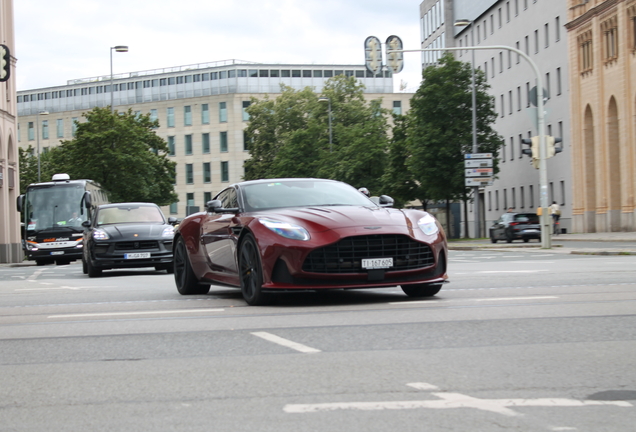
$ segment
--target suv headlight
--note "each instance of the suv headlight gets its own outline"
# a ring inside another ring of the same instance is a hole
[[[105,240],[109,239],[109,235],[104,231],[99,229],[95,229],[97,230],[93,231],[93,238],[96,240]]]
[[[306,241],[310,239],[310,235],[306,229],[300,226],[285,222],[277,221],[269,219],[259,218],[260,223],[277,234],[285,238],[297,240]]]
[[[439,230],[437,225],[436,220],[432,215],[428,214],[422,218],[418,221],[418,225],[425,235],[432,235],[436,234]]]
[[[172,226],[168,226],[163,230],[162,237],[167,238],[173,238],[174,236],[174,227]]]

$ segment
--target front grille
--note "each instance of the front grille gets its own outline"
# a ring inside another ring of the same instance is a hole
[[[114,245],[116,250],[126,250],[147,249],[159,249],[158,241],[131,241],[129,242],[118,242]]]
[[[308,256],[303,264],[303,271],[317,273],[356,273],[367,272],[361,265],[362,259],[377,258],[393,258],[393,267],[386,270],[406,270],[426,268],[433,265],[435,261],[433,253],[429,245],[418,242],[404,235],[371,235],[365,236],[348,237],[332,245],[312,251]]]

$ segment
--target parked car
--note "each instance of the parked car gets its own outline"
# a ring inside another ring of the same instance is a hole
[[[175,218],[166,219],[159,207],[151,203],[117,203],[98,206],[92,220],[84,222],[84,247],[82,261],[84,273],[91,277],[99,277],[105,269],[153,267],[157,270],[165,270],[169,273],[173,273],[173,254],[172,249],[173,243]]]
[[[492,243],[495,243],[499,240],[504,240],[509,243],[517,239],[522,239],[525,243],[532,239],[536,239],[541,240],[541,233],[539,217],[536,213],[504,213],[493,225],[490,229],[490,238]]]
[[[222,284],[240,288],[245,301],[252,306],[267,303],[274,291],[373,288],[399,285],[408,296],[427,297],[437,294],[446,280],[447,247],[446,236],[441,226],[431,214],[418,210],[401,210],[378,205],[349,185],[336,181],[320,179],[270,179],[237,183],[226,188],[206,205],[206,211],[191,215],[182,221],[175,235],[174,251],[175,261],[175,281],[179,293],[183,295],[208,293],[210,284]]]

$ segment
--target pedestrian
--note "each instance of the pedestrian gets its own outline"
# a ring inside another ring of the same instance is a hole
[[[559,205],[554,200],[551,205],[549,207],[549,212],[552,217],[553,221],[554,231],[555,234],[558,234],[558,227],[561,213]]]
[[[507,211],[509,213],[513,213],[514,211],[512,207],[509,207]]]

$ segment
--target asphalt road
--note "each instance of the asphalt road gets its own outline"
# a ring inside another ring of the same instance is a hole
[[[636,423],[636,256],[585,256],[518,251],[450,251],[450,282],[431,300],[411,300],[396,287],[378,290],[294,293],[279,296],[277,304],[267,307],[247,307],[236,290],[215,286],[207,296],[179,297],[170,274],[143,270],[105,272],[102,278],[90,279],[81,273],[81,265],[9,268],[0,266],[0,431],[143,431],[441,431],[631,431]]]

